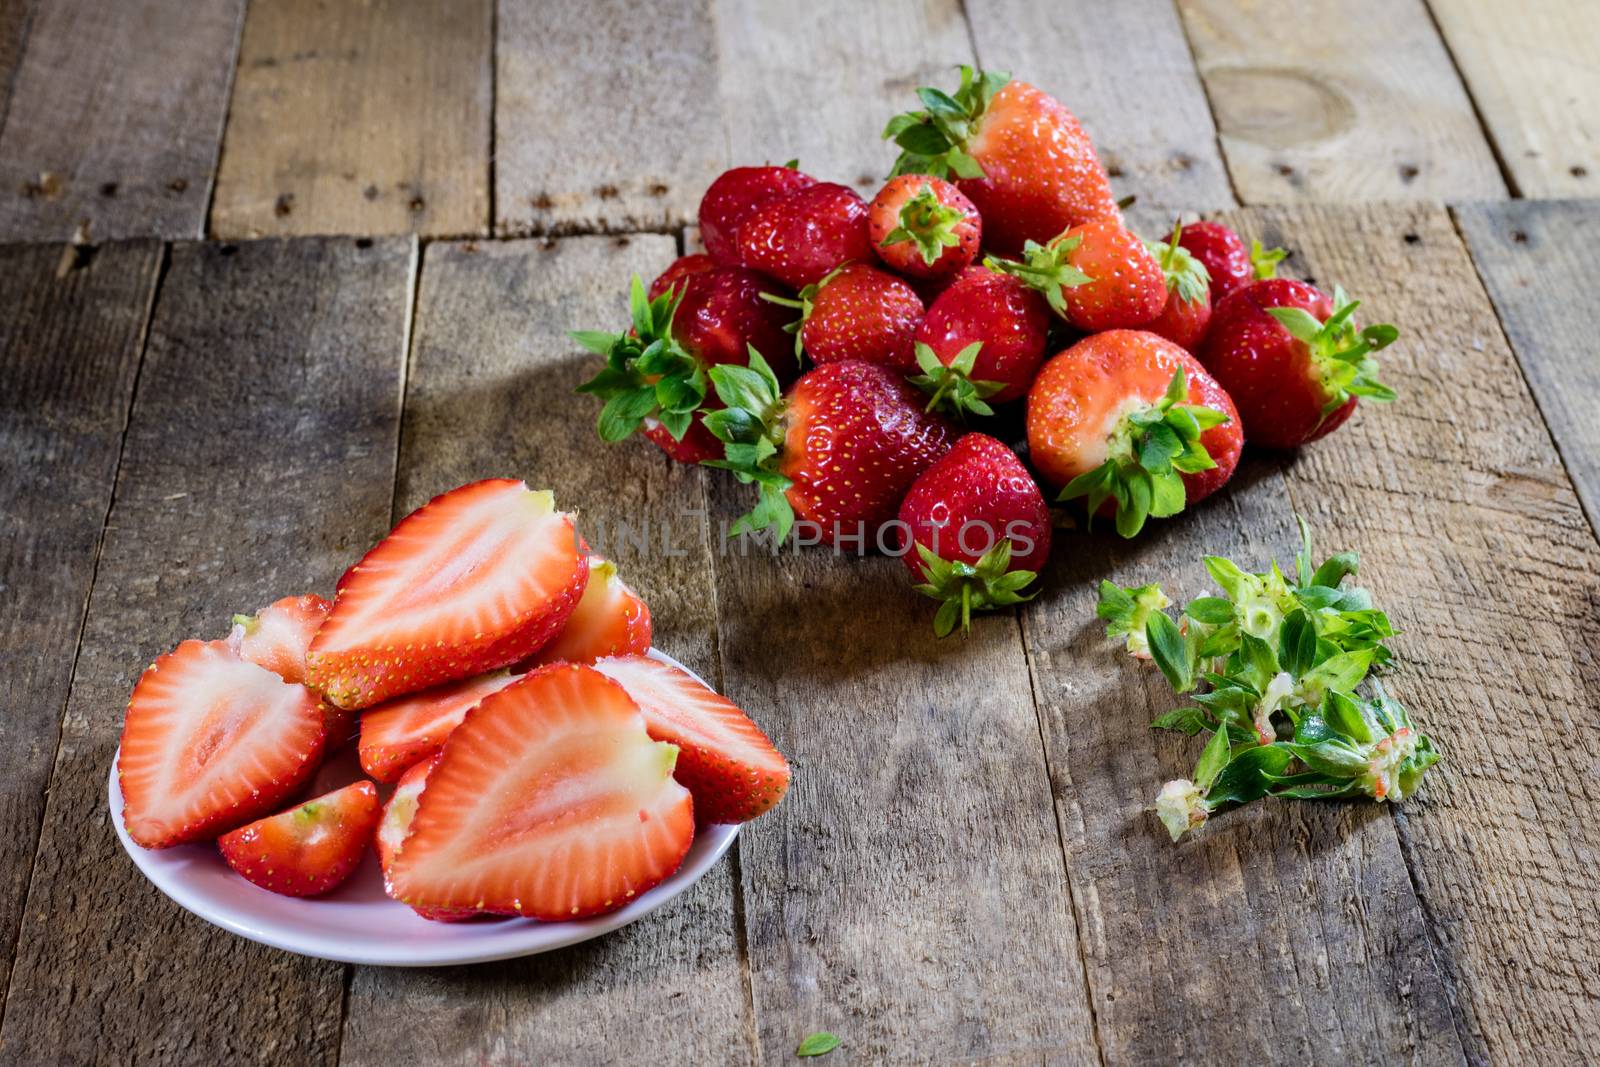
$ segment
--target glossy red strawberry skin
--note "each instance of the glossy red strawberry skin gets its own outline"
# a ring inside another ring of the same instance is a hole
[[[1245,436],[1253,443],[1270,448],[1293,448],[1322,437],[1340,427],[1355,411],[1358,401],[1354,396],[1324,419],[1321,412],[1328,398],[1307,347],[1266,311],[1270,307],[1302,308],[1322,322],[1335,310],[1329,298],[1310,284],[1290,279],[1270,279],[1250,283],[1224,299],[1216,309],[1200,359],[1232,395],[1243,419]]]
[[[723,446],[703,425],[700,414],[697,413],[682,439],[674,439],[665,427],[656,420],[648,418],[643,425],[643,435],[658,447],[670,458],[679,463],[694,465],[722,457],[724,453]]]
[[[963,349],[975,342],[982,342],[970,377],[975,381],[999,381],[1006,387],[989,398],[991,402],[1007,402],[1024,396],[1045,354],[1050,320],[1049,307],[1042,296],[1017,278],[976,266],[967,269],[934,299],[916,333],[915,341],[928,345],[944,365],[949,366]]]
[[[690,277],[708,272],[720,265],[707,253],[693,253],[676,258],[660,275],[653,280],[647,292],[650,299],[654,300],[670,287],[680,284]]]
[[[436,755],[413,765],[400,777],[383,809],[372,843],[385,879],[385,890],[389,893],[389,873],[407,835],[428,776],[441,759]],[[412,909],[424,919],[441,922],[460,922],[497,917],[471,908],[435,908],[421,907]]]
[[[869,230],[866,203],[849,187],[833,183],[819,183],[767,201],[759,206],[739,225],[738,244],[741,263],[796,290],[815,284],[835,268],[847,262],[872,263],[876,257]]]
[[[1106,435],[1126,409],[1159,401],[1177,371],[1185,372],[1190,403],[1213,408],[1229,416],[1229,422],[1207,429],[1199,439],[1217,466],[1213,469],[1182,475],[1187,503],[1194,504],[1212,494],[1231,478],[1243,445],[1240,417],[1229,394],[1188,351],[1149,331],[1117,330],[1088,336],[1046,362],[1035,381],[1028,398],[1027,429],[1030,461],[1050,483],[1061,486],[1099,466],[1106,458]]]
[[[1208,329],[1212,314],[1212,305],[1209,293],[1202,293],[1197,300],[1185,301],[1174,288],[1169,291],[1166,304],[1161,314],[1144,328],[1172,341],[1193,354],[1198,354]]]
[[[890,179],[869,205],[869,223],[872,242],[883,262],[894,270],[911,278],[935,281],[954,277],[973,263],[978,254],[982,239],[982,221],[976,205],[952,183],[933,176],[908,174]],[[907,201],[918,195],[924,187],[928,188],[941,204],[962,212],[964,217],[951,230],[960,243],[946,247],[930,265],[913,240],[901,240],[891,244],[886,243],[891,234],[902,225],[900,214]]]
[[[373,838],[382,811],[377,792],[371,782],[361,781],[272,816],[251,823],[220,837],[217,845],[228,866],[259,887],[288,897],[309,897],[325,894],[345,882],[358,866]]]
[[[737,237],[739,227],[749,215],[765,202],[793,191],[815,185],[815,179],[795,169],[779,166],[735,167],[718,176],[707,189],[700,204],[698,217],[702,240],[710,257],[722,265],[741,265]]]
[[[987,550],[1002,539],[1011,539],[1013,555],[1008,569],[1038,571],[1048,558],[1052,529],[1048,508],[1036,483],[1011,448],[989,435],[974,432],[962,436],[945,456],[929,468],[912,485],[900,507],[898,519],[908,527],[913,542],[927,547],[942,559],[975,564]],[[918,580],[926,579],[920,555],[913,546],[901,558]]]
[[[1161,266],[1144,242],[1114,219],[1100,219],[1067,230],[1062,239],[1077,237],[1080,244],[1068,255],[1068,263],[1090,277],[1090,282],[1064,289],[1068,323],[1085,332],[1140,328],[1152,322],[1162,312],[1167,300],[1166,278]]]
[[[853,361],[821,365],[801,377],[788,393],[778,471],[794,482],[785,492],[798,520],[814,523],[823,544],[870,547],[880,527],[895,516],[899,503],[915,478],[947,452],[956,435],[946,419],[923,412],[925,398],[896,373],[877,365]]]
[[[913,341],[924,314],[923,302],[906,280],[867,264],[851,263],[826,278],[814,296],[800,334],[806,351],[817,365],[852,360],[877,364],[904,374],[915,367]]]
[[[955,184],[976,206],[983,220],[986,244],[993,252],[1016,257],[1028,239],[1044,244],[1068,228],[1096,219],[1121,219],[1115,197],[1090,140],[1074,116],[1062,104],[1032,85],[1014,79],[991,98],[966,149],[986,172],[982,179],[958,179]]]
[[[1250,283],[1254,278],[1254,268],[1248,246],[1234,231],[1221,223],[1213,221],[1198,221],[1184,226],[1177,242],[1200,261],[1209,273],[1211,302],[1214,306],[1235,290]]]

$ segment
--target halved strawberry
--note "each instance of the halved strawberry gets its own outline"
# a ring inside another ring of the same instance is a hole
[[[592,552],[589,556],[589,581],[577,606],[559,634],[536,655],[535,662],[541,664],[560,662],[591,663],[605,655],[642,654],[650,648],[652,640],[651,616],[647,604],[618,576],[616,564]]]
[[[228,866],[259,887],[287,896],[304,897],[321,895],[339,886],[353,873],[365,853],[381,814],[376,787],[369,781],[359,781],[278,814],[263,818],[222,836],[217,845]]]
[[[410,767],[436,753],[469,710],[490,694],[514,682],[517,676],[505,671],[497,671],[391,700],[365,711],[361,717],[358,753],[363,770],[378,782],[393,782]]]
[[[124,802],[123,823],[130,837],[145,848],[160,848],[210,839],[265,814],[291,795],[316,769],[324,748],[325,730],[321,705],[315,694],[235,655],[225,641],[188,640],[154,662],[141,676],[131,696],[122,732],[118,771]]]
[[[532,655],[558,632],[581,597],[587,578],[587,558],[579,549],[571,516],[556,511],[552,495],[512,479],[492,479],[469,484],[435,498],[406,518],[340,579],[332,612],[316,636],[307,657],[308,682],[340,707],[359,709],[404,694],[507,666]]]
[[[235,653],[245,660],[266,668],[289,682],[304,683],[306,679],[306,655],[316,633],[332,608],[332,602],[314,594],[281,598],[251,616],[237,614],[233,616],[233,626],[226,640]],[[354,734],[354,714],[329,702],[323,702],[328,749],[341,745]]]
[[[679,867],[693,839],[694,819],[691,795],[671,777],[678,749],[650,740],[639,708],[623,689],[590,666],[566,664],[543,667],[481,702],[451,736],[428,780],[411,827],[389,874],[390,895],[414,907],[470,908],[558,921],[612,911],[663,880]]]
[[[644,656],[623,656],[598,661],[595,668],[619,683],[642,709],[651,738],[679,746],[679,757],[674,775],[694,796],[696,813],[702,822],[727,823],[748,821],[774,807],[788,788],[791,774],[787,762],[761,730],[741,709],[678,668]]]
[[[374,845],[384,877],[387,892],[389,874],[394,860],[409,833],[419,799],[429,775],[440,759],[439,753],[430,758],[412,765],[400,778],[388,802],[384,807],[374,840]],[[459,922],[485,915],[473,909],[415,908],[416,912],[424,918],[444,922]]]

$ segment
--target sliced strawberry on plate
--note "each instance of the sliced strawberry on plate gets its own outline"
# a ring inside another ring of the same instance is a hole
[[[556,511],[551,493],[531,491],[521,480],[495,479],[472,483],[441,495],[406,518],[340,579],[332,612],[316,636],[307,658],[308,682],[340,707],[363,709],[390,698],[507,666],[532,655],[558,632],[581,597],[587,578],[587,557],[579,548],[571,516]]]
[[[644,713],[650,737],[676,745],[680,751],[674,776],[694,794],[696,814],[705,823],[733,823],[751,820],[775,806],[788,788],[790,772],[787,762],[761,730],[740,708],[673,665],[643,656],[624,656],[599,661],[595,668],[622,685]]]
[[[279,894],[295,897],[319,896],[339,886],[352,874],[365,854],[381,815],[377,790],[371,782],[359,781],[279,813],[251,823],[218,838],[219,851],[230,867],[257,886]]]
[[[469,710],[490,694],[514,682],[517,676],[505,671],[498,671],[397,698],[366,710],[361,716],[358,754],[363,770],[378,782],[391,783],[410,767],[436,753]]]
[[[536,662],[542,664],[559,662],[590,663],[604,656],[645,653],[652,644],[651,616],[647,604],[619,577],[615,563],[591,553],[589,557],[589,579],[582,597],[560,633],[536,655]]]
[[[121,738],[118,771],[124,802],[123,821],[130,838],[145,848],[160,848],[209,839],[270,812],[303,784],[320,762],[325,740],[323,710],[315,694],[235,655],[225,642],[188,640],[160,658],[142,674],[131,696]]]
[[[410,832],[389,872],[390,895],[413,907],[462,908],[517,914],[553,921],[599,914],[618,909],[678,870],[695,833],[691,794],[671,777],[678,749],[650,739],[640,709],[621,687],[590,666],[566,664],[541,668],[483,701],[453,733],[420,798]]]
[[[387,891],[388,876],[394,860],[409,833],[419,799],[431,772],[441,757],[437,755],[412,765],[400,778],[384,809],[373,841],[384,876]],[[418,908],[414,910],[425,919],[444,922],[459,922],[483,916],[482,912],[466,908],[454,909]]]
[[[233,615],[233,628],[228,637],[229,644],[242,659],[266,668],[289,682],[301,683],[305,682],[305,657],[313,639],[332,607],[331,602],[314,594],[283,597],[252,615]]]

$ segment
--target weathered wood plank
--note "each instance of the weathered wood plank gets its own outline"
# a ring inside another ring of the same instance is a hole
[[[210,926],[163,897],[122,853],[107,816],[106,788],[128,692],[142,666],[186,636],[224,634],[230,613],[309,589],[326,593],[349,562],[388,527],[414,244],[408,239],[176,246],[156,305],[56,759],[0,1037],[0,1062],[333,1062],[337,1047],[344,968],[262,947]]]
[[[1431,9],[1520,197],[1574,197],[1600,194],[1600,66],[1594,49],[1600,40],[1600,7],[1585,0],[1531,0],[1513,5],[1475,3],[1470,0],[1429,0]]]
[[[772,3],[761,0],[717,0],[716,26],[720,57],[722,110],[731,162],[741,165],[798,159],[802,169],[822,179],[850,185],[870,199],[893,163],[897,151],[879,136],[892,114],[919,106],[913,91],[922,85],[954,86],[956,65],[973,61],[972,47],[959,0],[894,0],[866,5],[842,0],[808,3]]]
[[[1319,445],[1304,450],[1287,471],[1293,497],[1326,544],[1358,549],[1368,562],[1362,576],[1403,632],[1390,689],[1412,708],[1446,754],[1417,798],[1397,810],[1397,821],[1418,891],[1450,972],[1468,1054],[1492,1062],[1581,1063],[1600,1040],[1600,964],[1591,948],[1600,936],[1600,882],[1591,859],[1600,849],[1593,769],[1600,755],[1592,718],[1600,693],[1600,551],[1452,222],[1441,207],[1283,210],[1241,220],[1254,234],[1293,246],[1310,274],[1364,296],[1368,313],[1402,325],[1402,340],[1383,355],[1399,401],[1361,416]]]
[[[0,0],[0,129],[3,129],[12,82],[21,57],[29,18],[34,5],[32,0]]]
[[[292,0],[251,5],[245,21],[211,219],[211,232],[222,237],[327,233],[461,235],[485,233],[488,226],[493,0],[387,0],[358,4]]]
[[[501,2],[497,22],[495,128],[496,229],[503,233],[558,233],[670,229],[694,218],[704,188],[726,164],[727,146],[716,106],[717,62],[711,0],[641,7],[623,0],[563,0],[553,4]]]
[[[929,606],[914,592],[899,560],[842,558],[816,548],[773,557],[758,544],[725,541],[717,559],[720,632],[727,692],[746,706],[792,760],[795,780],[785,801],[740,837],[748,940],[762,1052],[767,1062],[787,1062],[805,1034],[825,1028],[842,1036],[850,1063],[1098,1063],[1096,1045],[1025,657],[1014,615],[984,617],[967,640],[935,641]],[[748,491],[727,479],[713,489],[719,541],[733,517],[749,506]]]
[[[650,603],[658,646],[715,680],[715,606],[705,530],[702,471],[672,464],[644,441],[607,448],[594,435],[595,404],[571,393],[597,363],[566,340],[566,330],[617,323],[626,313],[621,299],[630,273],[652,276],[675,255],[672,237],[648,236],[428,247],[405,414],[397,515],[455,484],[490,475],[520,476],[554,490],[560,506],[580,509],[590,542],[613,551],[623,575]],[[359,968],[353,983],[342,1058],[346,1064],[414,1064],[499,1062],[733,1064],[752,1059],[750,1015],[735,927],[732,861],[718,864],[689,892],[650,917],[603,939],[547,955],[476,968],[419,972]],[[622,521],[651,539],[644,550],[613,535]]]
[[[1215,116],[1222,148],[1238,196],[1243,203],[1490,198],[1505,196],[1505,186],[1467,96],[1421,0],[1357,0],[1332,6],[1312,0],[1177,0]]]
[[[971,0],[965,6],[980,60],[1035,84],[1056,96],[1086,125],[1119,196],[1136,194],[1142,206],[1198,210],[1231,206],[1235,201],[1218,146],[1213,119],[1180,21],[1171,0],[1125,0],[1121,3],[1084,5],[1072,12],[1065,5],[1049,13],[1026,0]]]
[[[161,258],[161,247],[154,242],[105,246],[80,264],[66,247],[44,245],[0,247],[0,360],[0,519],[0,597],[7,605],[0,617],[0,676],[5,712],[0,721],[0,909],[0,989],[5,986],[45,803],[45,794],[100,539],[110,501],[147,318]]]
[[[32,18],[27,44],[0,139],[0,240],[63,240],[79,235],[94,241],[140,236],[193,237],[202,233],[225,112],[243,0],[225,0],[199,5],[170,0],[129,0],[109,5],[92,0],[62,0],[40,5]]]

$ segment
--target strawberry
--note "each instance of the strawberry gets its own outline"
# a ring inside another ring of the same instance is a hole
[[[972,202],[951,183],[930,175],[905,174],[891,179],[868,206],[870,236],[880,258],[896,271],[914,278],[934,280],[952,278],[974,262],[979,250],[982,234],[981,217]]]
[[[878,364],[903,373],[914,367],[913,338],[925,309],[915,290],[903,279],[867,264],[851,263],[834,270],[817,283],[802,290],[797,301],[769,294],[768,301],[801,310],[801,317],[787,327],[796,332],[795,353],[807,352],[817,364],[854,360]]]
[[[380,783],[392,783],[408,768],[436,753],[469,710],[490,694],[514,682],[518,677],[507,671],[496,671],[394,699],[368,709],[361,715],[358,754],[363,771]]]
[[[674,777],[693,794],[696,816],[704,823],[736,823],[750,820],[775,807],[788,788],[791,773],[787,762],[757,725],[742,710],[677,667],[647,657],[634,655],[602,659],[594,668],[621,685],[642,711],[650,738],[679,747]]]
[[[647,292],[636,278],[630,296],[633,325],[627,332],[576,331],[571,336],[589,350],[606,357],[606,367],[577,389],[605,400],[598,422],[599,435],[608,442],[621,440],[638,429],[676,461],[694,463],[721,455],[720,445],[703,428],[699,411],[707,405],[705,369],[720,362],[745,363],[750,348],[773,353],[788,345],[785,312],[762,297],[774,285],[749,269],[715,266],[706,255],[682,256],[654,281]]]
[[[263,667],[292,683],[304,683],[306,674],[305,658],[313,638],[332,607],[332,603],[314,594],[281,598],[252,616],[233,615],[233,627],[226,639],[230,648],[243,659]],[[354,715],[328,702],[323,702],[327,748],[331,750],[345,743],[354,733]]]
[[[533,654],[560,630],[581,596],[587,579],[587,558],[579,549],[571,516],[556,511],[551,493],[531,491],[521,480],[493,479],[472,483],[441,495],[406,517],[338,581],[333,611],[315,637],[307,658],[308,682],[341,707],[361,709],[394,697],[507,666]]]
[[[1395,393],[1377,379],[1378,362],[1369,354],[1394,342],[1399,332],[1390,324],[1373,325],[1359,331],[1351,315],[1359,305],[1337,288],[1332,300],[1312,286],[1289,278],[1255,281],[1225,298],[1216,310],[1200,359],[1236,400],[1249,440],[1269,448],[1291,448],[1325,436],[1346,421],[1355,410],[1358,396],[1378,401],[1393,400]]]
[[[431,772],[442,757],[436,753],[432,757],[414,764],[400,777],[393,792],[384,807],[373,842],[384,875],[386,892],[390,891],[388,883],[393,863],[409,833],[419,799]],[[458,922],[488,916],[472,908],[425,908],[413,908],[422,918],[444,922]]]
[[[1275,277],[1277,264],[1288,255],[1282,248],[1264,249],[1258,240],[1253,240],[1248,248],[1235,232],[1220,222],[1202,220],[1183,226],[1178,241],[1206,270],[1210,279],[1210,298],[1213,306],[1236,289],[1256,280]]]
[[[1166,277],[1162,267],[1145,243],[1114,219],[1101,219],[1070,228],[1045,246],[1029,240],[1021,262],[990,257],[988,267],[1011,274],[1044,294],[1051,307],[1071,325],[1085,332],[1142,327],[1160,315],[1167,301]]]
[[[984,399],[1002,403],[1023,397],[1045,355],[1050,318],[1045,298],[1015,277],[976,266],[967,269],[933,301],[916,333],[918,363],[924,374],[911,380],[935,396],[933,407],[944,407],[956,413],[993,414]]]
[[[891,370],[873,364],[851,361],[827,364],[807,372],[785,394],[763,359],[753,356],[749,367],[720,366],[711,371],[712,382],[727,408],[707,415],[707,427],[726,444],[726,459],[707,464],[732,471],[742,483],[759,485],[757,507],[734,523],[733,533],[776,527],[778,541],[785,540],[796,517],[814,527],[822,542],[835,546],[850,540],[860,547],[891,518],[911,481],[948,450],[953,431],[944,419],[921,411],[921,395]]]
[[[883,133],[903,149],[892,173],[951,177],[982,215],[986,245],[1001,255],[1016,256],[1028,241],[1045,242],[1068,228],[1096,219],[1120,219],[1120,213],[1108,179],[1089,139],[1073,115],[1056,100],[1035,87],[998,72],[977,72],[962,66],[960,87],[952,96],[928,87],[917,92],[926,109],[893,117]]]
[[[139,678],[128,704],[117,769],[124,801],[123,822],[130,837],[144,848],[161,848],[210,839],[265,814],[294,793],[319,765],[326,735],[322,710],[316,694],[234,654],[225,641],[186,641],[156,660]]]
[[[1162,268],[1166,281],[1167,297],[1164,310],[1145,328],[1174,342],[1192,353],[1196,353],[1208,327],[1212,311],[1209,275],[1205,266],[1180,244],[1184,226],[1178,222],[1168,242],[1150,242],[1149,248]]]
[[[818,282],[832,270],[849,261],[871,263],[875,258],[864,200],[849,187],[821,182],[760,203],[740,225],[737,239],[741,263],[798,290]]]
[[[1028,451],[1033,464],[1049,481],[1065,487],[1058,500],[1087,497],[1090,520],[1114,501],[1117,529],[1126,538],[1138,533],[1148,516],[1167,517],[1212,493],[1231,477],[1242,447],[1241,427],[1231,399],[1192,355],[1166,339],[1145,331],[1118,330],[1089,336],[1046,362],[1030,391],[1027,408]]]
[[[688,850],[695,830],[691,794],[671,777],[678,749],[650,739],[639,707],[618,684],[588,665],[561,664],[541,668],[481,702],[452,734],[421,795],[411,827],[389,871],[390,894],[413,907],[466,908],[559,921],[613,911],[675,872]]]
[[[708,187],[700,203],[698,217],[702,241],[711,259],[720,264],[734,266],[741,265],[737,241],[738,228],[754,210],[770,199],[817,184],[815,179],[801,172],[792,163],[785,166],[759,166],[734,168],[722,173]]]
[[[616,564],[591,552],[589,556],[589,579],[582,597],[561,632],[535,656],[534,663],[573,662],[590,663],[604,656],[646,653],[652,644],[651,616],[647,604],[618,577]]]
[[[339,886],[353,873],[366,852],[380,818],[380,803],[374,784],[363,780],[244,826],[219,837],[217,844],[225,862],[243,877],[263,889],[291,897],[319,896]]]
[[[917,590],[942,602],[933,622],[937,636],[946,636],[959,624],[964,632],[970,629],[971,612],[1010,606],[1031,598],[1021,593],[1047,559],[1051,541],[1051,518],[1038,486],[1012,450],[997,439],[981,433],[968,433],[915,481],[901,505],[899,517],[911,542],[901,559],[921,583]]]

